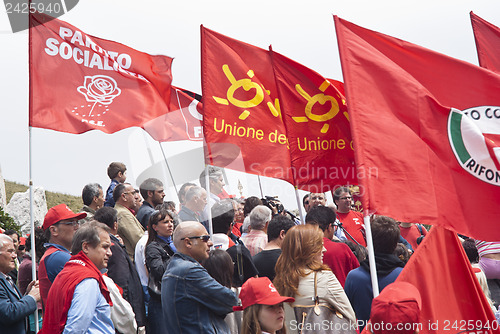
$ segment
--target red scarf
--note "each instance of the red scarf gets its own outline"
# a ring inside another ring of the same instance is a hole
[[[97,280],[99,285],[100,290],[107,302],[112,306],[110,294],[102,277],[102,274],[88,257],[81,251],[76,255],[72,256],[63,269],[57,276],[50,289],[46,304],[42,330],[39,331],[39,334],[48,334],[61,333],[64,329],[67,319],[67,315],[70,308],[75,288],[83,280],[87,278],[92,278]]]

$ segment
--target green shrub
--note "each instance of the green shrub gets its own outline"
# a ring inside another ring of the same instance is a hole
[[[16,224],[13,218],[11,217],[6,213],[4,211],[2,207],[0,207],[0,228],[1,228],[5,230],[14,230],[18,232],[21,236],[21,233],[20,226]]]

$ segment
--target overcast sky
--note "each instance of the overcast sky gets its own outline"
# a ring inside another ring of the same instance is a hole
[[[326,77],[342,80],[341,70],[332,15],[337,15],[358,25],[396,37],[472,63],[478,64],[469,15],[470,10],[493,24],[500,25],[500,0],[378,1],[369,0],[353,1],[275,1],[195,0],[189,1],[85,0],[60,18],[91,35],[116,41],[150,54],[164,54],[175,58],[173,64],[173,84],[201,94],[200,63],[200,25],[226,35],[263,48],[272,44],[274,50],[311,68]],[[100,182],[105,188],[110,184],[105,172],[110,161],[124,161],[129,168],[129,181],[134,184],[140,173],[151,164],[143,131],[139,129],[127,129],[110,135],[95,131],[80,135],[65,134],[43,129],[32,129],[32,171],[34,185],[50,190],[79,195],[84,185],[90,182]],[[28,118],[28,32],[12,33],[6,13],[0,12],[0,41],[2,53],[0,65],[0,165],[4,179],[29,184]],[[293,187],[284,183],[273,183],[263,180],[264,193],[281,197],[290,209],[296,207],[293,197]],[[230,180],[232,193],[237,192],[236,185],[239,179],[243,186],[243,196],[257,195],[257,178],[234,173]],[[169,143],[163,146],[167,157],[198,146],[192,143]],[[158,144],[147,140],[153,153],[153,160],[157,162],[163,158]]]

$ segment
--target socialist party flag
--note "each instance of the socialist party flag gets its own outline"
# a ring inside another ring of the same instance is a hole
[[[470,11],[470,16],[474,34],[479,62],[480,66],[496,72],[500,72],[500,28],[488,22],[471,12]]]
[[[168,112],[170,100],[172,58],[164,56],[152,56],[115,42],[88,35],[70,24],[43,14],[30,14],[29,52],[30,88],[30,111],[29,122],[30,126],[77,134],[92,130],[100,130],[107,133],[112,133],[128,127],[141,126],[146,122]]]
[[[396,281],[412,283],[419,291],[421,296],[420,330],[421,334],[478,333],[499,333],[499,326],[489,305],[461,244],[455,233],[437,226],[432,228],[411,258]]]
[[[153,139],[160,142],[171,141],[178,141],[182,140],[199,141],[203,141],[202,118],[203,108],[201,102],[197,99],[201,99],[200,95],[172,86],[171,90],[169,112],[162,115],[147,122],[142,126],[144,130],[150,134]]]
[[[271,50],[271,56],[280,102],[281,110],[286,127],[292,167],[297,170],[305,169],[306,173],[296,173],[295,182],[302,189],[314,192],[323,192],[344,184],[357,184],[356,172],[353,147],[345,97],[339,91],[336,87],[340,82],[331,82],[312,70],[278,53]]]
[[[500,106],[500,76],[493,72],[386,35],[362,28],[335,16],[335,23],[351,124],[359,181],[364,195],[362,199],[365,212],[372,212],[392,216],[400,221],[417,222],[442,226],[477,239],[492,241],[500,239],[500,212],[497,207],[500,200],[500,172],[497,166],[499,158],[498,149],[500,129],[500,118],[494,116]]]
[[[207,164],[225,167],[233,163],[231,168],[254,174],[281,179],[293,183],[293,176],[290,172],[290,157],[288,149],[288,143],[280,109],[269,52],[263,49],[230,38],[201,26],[201,58],[203,109],[203,127],[206,144],[206,152],[205,156]]]

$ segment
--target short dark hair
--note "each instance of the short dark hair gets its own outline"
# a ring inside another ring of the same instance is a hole
[[[86,185],[85,185],[82,191],[82,196],[83,204],[86,205],[90,205],[92,202],[94,198],[99,196],[99,190],[103,190],[100,184],[96,183],[90,183]]]
[[[35,231],[28,236],[25,243],[27,252],[31,251],[31,238],[33,234],[35,238],[35,252],[37,259],[37,261],[40,260],[46,250],[44,246],[45,243],[49,242],[49,240],[45,238],[44,230],[43,229],[39,227],[35,227]]]
[[[20,241],[19,238],[20,240],[20,235],[17,231],[12,229],[7,229],[9,230],[5,230],[3,234],[7,235],[8,236],[12,236],[10,235],[16,234],[18,238],[18,241]]]
[[[113,200],[116,202],[114,203],[118,202],[118,201],[123,193],[125,192],[125,189],[128,184],[122,183],[121,183],[117,185],[116,186],[113,191]]]
[[[336,221],[336,215],[333,209],[329,207],[321,206],[316,206],[312,208],[307,214],[305,219],[306,223],[311,224],[316,224],[320,227],[323,232],[332,224]]]
[[[374,252],[377,253],[389,254],[393,254],[399,240],[400,234],[400,230],[396,220],[390,217],[378,215],[373,215],[371,219],[371,228],[373,240]]]
[[[232,200],[228,199],[223,199],[213,205],[211,209],[212,217],[213,233],[220,233],[227,234],[234,220],[234,208],[232,202]]]
[[[400,243],[398,243],[395,249],[394,254],[395,255],[404,263],[406,264],[410,258],[410,253],[408,249],[404,244]]]
[[[125,164],[120,162],[113,162],[108,166],[107,173],[109,178],[112,179],[116,178],[117,177],[119,172],[125,173],[125,172],[127,169]]]
[[[302,200],[304,208],[306,205],[306,200],[308,200],[310,196],[310,193],[308,193],[305,195],[304,196]]]
[[[96,211],[93,218],[99,222],[104,224],[106,225],[111,229],[113,229],[115,221],[116,223],[117,221],[117,211],[115,208],[109,207],[102,207]]]
[[[468,259],[469,259],[470,264],[479,262],[479,256],[477,248],[474,239],[468,238],[463,241],[462,244]]]
[[[159,179],[155,178],[148,178],[141,183],[140,188],[139,186],[140,193],[144,200],[147,200],[148,196],[148,191],[154,191],[158,188],[163,187],[163,184]]]
[[[255,196],[250,196],[252,197],[248,197],[245,201],[243,212],[245,217],[248,216],[253,209],[254,208],[259,205],[263,205],[262,200],[259,198]]]
[[[291,228],[296,225],[295,224],[289,217],[282,215],[278,215],[274,217],[273,217],[269,223],[267,232],[268,236],[268,242],[269,242],[278,238],[282,230],[286,233],[286,232]]]
[[[101,231],[109,232],[109,228],[105,225],[95,220],[91,220],[91,221],[84,224],[75,232],[72,243],[71,252],[74,255],[78,254],[82,249],[82,244],[85,242],[89,244],[94,248],[98,246],[101,241],[99,235]]]
[[[333,200],[335,205],[336,204],[337,206],[337,201],[341,200],[340,199],[340,195],[345,192],[346,192],[350,194],[352,193],[348,187],[343,187],[343,186],[335,189],[335,190],[332,194]]]

